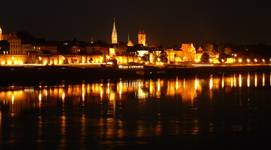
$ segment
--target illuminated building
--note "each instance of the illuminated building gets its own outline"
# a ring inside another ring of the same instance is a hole
[[[183,52],[183,60],[186,61],[194,61],[196,57],[196,50],[193,44],[192,43],[190,44],[182,44],[181,49]]]
[[[131,39],[130,40],[130,36],[128,34],[128,39],[127,46],[129,47],[133,47],[134,45]]]
[[[183,51],[179,50],[170,49],[166,50],[168,63],[181,63],[185,61],[183,59],[184,57]]]
[[[10,53],[8,54],[13,54],[17,55],[26,54],[26,52],[24,51],[22,51],[22,40],[15,35],[17,34],[10,34],[6,35],[2,35],[3,39],[3,40],[7,40],[9,42],[10,46]]]
[[[116,26],[115,19],[115,17],[113,23],[112,35],[111,36],[111,40],[112,44],[117,44],[118,42],[118,38]]]
[[[109,56],[112,57],[116,55],[116,51],[115,48],[110,48],[109,51]]]
[[[3,40],[2,29],[0,26],[0,41]]]
[[[147,46],[146,39],[146,33],[144,31],[140,31],[138,34],[138,44],[145,46]]]
[[[203,53],[197,53],[195,59],[193,60],[197,63],[201,62],[201,60]]]
[[[170,49],[166,50],[166,51],[168,58],[168,63],[173,63],[190,62],[199,62],[200,58],[201,60],[202,53],[198,53],[198,55],[197,56],[196,50],[193,44],[182,44],[181,49],[176,50],[172,49]]]
[[[99,64],[104,62],[104,58],[103,55],[52,55],[51,57],[41,56],[39,58],[39,63],[41,63],[45,65],[54,65],[71,64],[75,65],[76,64],[87,64],[92,65]]]

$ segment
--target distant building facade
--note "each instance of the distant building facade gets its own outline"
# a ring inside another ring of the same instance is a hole
[[[170,49],[166,50],[168,63],[174,63],[191,62],[199,62],[202,55],[202,52],[198,53],[197,54],[196,49],[193,44],[189,44],[185,43],[186,44],[182,44],[180,49]]]
[[[182,44],[181,49],[183,52],[183,61],[187,61],[191,62],[195,60],[196,56],[196,49],[192,43],[190,44]]]
[[[9,42],[10,46],[10,50],[9,54],[16,55],[22,55],[26,54],[26,52],[22,50],[22,40],[15,35],[17,34],[5,34],[7,35],[3,35],[3,40],[7,40]]]

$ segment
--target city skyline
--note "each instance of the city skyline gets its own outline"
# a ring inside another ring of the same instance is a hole
[[[265,2],[246,2],[229,0],[226,2],[221,0],[218,5],[215,1],[209,0],[204,2],[192,1],[179,1],[173,0],[168,2],[162,1],[155,2],[151,1],[144,2],[141,0],[127,3],[122,0],[109,2],[104,2],[80,0],[75,2],[70,0],[53,2],[49,1],[38,3],[31,0],[26,2],[18,2],[11,12],[9,7],[1,7],[0,19],[0,23],[5,32],[28,31],[35,35],[47,38],[53,40],[64,40],[76,38],[80,40],[89,40],[93,37],[96,40],[110,41],[112,17],[116,17],[120,41],[126,41],[128,33],[132,40],[136,42],[136,34],[142,27],[147,33],[151,44],[171,45],[184,42],[195,42],[197,43],[206,41],[242,43],[248,44],[263,43],[270,43],[269,35],[271,31],[269,27],[271,23],[268,19],[271,15]],[[11,2],[5,1],[2,5],[13,6]]]

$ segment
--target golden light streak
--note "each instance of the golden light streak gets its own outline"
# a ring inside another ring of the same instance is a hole
[[[199,80],[196,76],[194,83],[195,81],[194,87],[195,85],[195,90],[198,90],[199,86]]]
[[[183,87],[185,90],[186,86],[186,79],[184,79],[183,83]]]
[[[149,92],[151,96],[153,96],[155,92],[154,84],[153,80],[150,80],[149,83]]]
[[[255,74],[254,79],[254,86],[257,87],[258,85],[258,76],[259,75]]]
[[[107,93],[109,96],[110,92],[110,82],[108,82],[107,87],[106,95]]]
[[[161,82],[159,78],[157,81],[157,88],[156,97],[159,98],[160,98],[161,92]]]
[[[212,90],[213,88],[213,76],[211,74],[209,81],[209,89]]]
[[[118,85],[119,85],[118,94],[119,92],[119,98],[122,99],[123,89],[123,84],[121,79]]]
[[[102,101],[104,93],[102,87],[100,87],[100,98]]]
[[[82,101],[84,102],[85,101],[86,89],[85,84],[82,84]]]
[[[242,76],[243,75],[239,74],[239,86],[241,89],[242,85]]]
[[[232,76],[230,79],[230,83],[231,89],[234,85],[234,80]]]
[[[224,88],[225,86],[225,79],[223,74],[221,82],[221,87]]]
[[[250,87],[251,83],[250,82],[250,74],[248,74],[247,77],[247,87]]]
[[[265,87],[265,74],[263,72],[262,79],[262,86]]]
[[[179,84],[178,77],[176,77],[175,86],[176,88],[174,89],[178,90],[179,88]],[[271,78],[271,75],[270,76]]]
[[[38,99],[38,107],[41,108],[42,100],[42,94],[43,93],[39,92]]]
[[[233,76],[234,87],[237,87],[237,81],[235,73]]]
[[[61,97],[62,99],[63,104],[65,101],[65,96],[66,98],[65,92],[63,92]]]
[[[13,93],[11,99],[11,104],[14,105],[15,97]]]
[[[42,101],[42,93],[39,93],[38,98],[39,102]]]
[[[161,88],[161,84],[160,79],[158,79],[157,84],[157,89],[160,93]]]

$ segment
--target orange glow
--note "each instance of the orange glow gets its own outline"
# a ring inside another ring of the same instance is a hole
[[[262,79],[262,86],[265,87],[265,74],[263,72]]]
[[[235,73],[233,76],[233,83],[234,87],[237,87],[237,81]]]
[[[213,76],[211,74],[209,81],[209,89],[212,90],[213,88],[214,83],[213,82]]]
[[[255,74],[254,81],[254,86],[257,87],[258,85],[258,76],[259,75]]]
[[[224,74],[222,77],[221,83],[221,87],[224,88],[225,87],[225,83]]]
[[[100,100],[110,101],[111,104],[118,108],[117,104],[123,100],[127,99],[127,96],[132,94],[143,103],[152,98],[160,98],[162,94],[171,97],[180,97],[183,103],[193,104],[198,95],[202,94],[203,88],[209,89],[209,97],[211,99],[216,90],[221,89],[242,88],[244,87],[244,82],[246,81],[247,88],[253,86],[251,83],[251,74],[241,74],[235,75],[216,77],[211,75],[207,80],[196,77],[190,79],[178,78],[169,80],[165,79],[149,80],[142,80],[126,81],[120,80],[119,82],[97,83],[80,84],[64,86],[63,85],[54,87],[40,85],[37,89],[30,87],[31,88],[17,89],[16,85],[9,90],[0,91],[0,102],[8,102],[9,105],[14,105],[13,111],[15,112],[26,107],[41,107],[42,102],[51,99],[60,99],[63,104],[64,104],[67,97],[73,97],[74,99],[73,103],[77,103],[81,104],[87,100],[90,96],[93,100],[102,101]],[[253,82],[255,87],[261,86],[262,87],[267,87],[266,74],[253,74]],[[31,98],[35,99],[35,105],[28,106],[29,102],[27,100]],[[257,81],[259,76],[261,76],[261,80]],[[271,79],[271,74],[268,74],[270,79]],[[261,81],[261,84],[257,83]]]
[[[242,76],[243,75],[239,74],[239,86],[241,89],[242,85]]]
[[[250,87],[250,74],[248,74],[247,77],[247,87]]]
[[[147,36],[145,32],[139,32],[138,35],[138,44],[143,44],[141,45],[146,46],[147,45],[146,40],[146,36]]]
[[[199,86],[199,82],[198,78],[195,78],[195,90],[198,90]]]
[[[61,98],[62,98],[62,101],[64,104],[66,95],[63,91]]]

